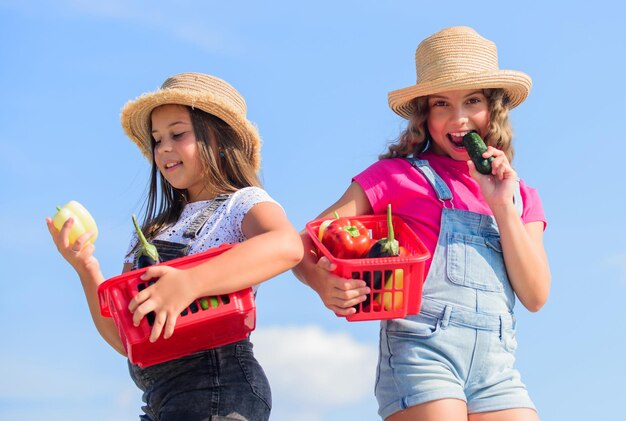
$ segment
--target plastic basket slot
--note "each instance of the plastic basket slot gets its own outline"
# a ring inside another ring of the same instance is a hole
[[[154,283],[156,281],[150,281],[146,282],[137,284],[137,288],[138,292],[142,291],[143,290]],[[149,325],[153,326],[155,321],[156,315],[154,312],[151,312],[146,315],[146,319]]]

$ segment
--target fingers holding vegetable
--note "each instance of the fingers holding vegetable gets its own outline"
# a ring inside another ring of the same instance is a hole
[[[61,225],[60,230],[55,227],[52,217],[46,217],[46,223],[51,237],[58,251],[68,263],[70,263],[79,274],[91,268],[98,269],[98,263],[93,254],[95,250],[95,246],[92,241],[94,234],[93,232],[85,232],[75,239],[73,243],[69,241],[69,234],[73,227],[75,222],[72,216]]]
[[[492,164],[492,174],[499,180],[503,180],[511,174],[516,174],[503,151],[497,149],[490,146],[487,151],[487,153],[490,153],[493,159]]]
[[[466,134],[463,138],[463,142],[471,159],[468,163],[471,176],[478,181],[484,198],[491,206],[509,203],[512,203],[513,191],[514,183],[517,179],[517,175],[507,158],[504,152],[491,146],[487,147],[483,141],[477,133],[472,131]]]
[[[98,229],[94,219],[84,206],[78,202],[73,200],[61,207],[57,207],[57,212],[52,219],[53,224],[56,229],[60,231],[65,226],[67,221],[71,218],[73,221],[69,227],[68,240],[70,244],[74,244],[77,239],[82,235],[88,232],[92,233],[92,235],[88,241],[94,243],[98,235]]]
[[[48,229],[57,248],[62,255],[69,261],[73,258],[72,254],[82,254],[89,257],[93,252],[93,247],[86,249],[87,244],[93,245],[98,235],[98,229],[94,219],[84,206],[73,200],[61,207],[57,207],[57,213],[51,218],[47,217],[46,221]]]

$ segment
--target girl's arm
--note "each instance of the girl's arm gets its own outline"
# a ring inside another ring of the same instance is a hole
[[[550,274],[548,261],[543,244],[543,222],[535,222],[523,224],[515,207],[510,206],[514,209],[504,208],[493,209],[501,236],[501,241],[505,263],[511,284],[522,304],[531,312],[539,311],[548,300],[550,285]]]
[[[126,355],[124,348],[112,318],[108,318],[101,315],[97,290],[98,286],[105,280],[99,268],[99,263],[93,254],[96,247],[91,243],[87,243],[92,234],[87,233],[78,238],[73,245],[69,245],[69,232],[74,222],[72,218],[67,220],[60,231],[55,228],[50,217],[45,219],[51,236],[59,252],[68,263],[72,266],[79,276],[93,321],[98,331],[105,341],[121,354]]]
[[[182,270],[166,266],[149,267],[143,276],[144,279],[159,278],[158,282],[137,294],[130,302],[129,309],[134,313],[133,318],[136,326],[146,314],[152,311],[156,313],[150,340],[155,341],[163,332],[166,339],[172,335],[178,315],[191,302],[199,297],[226,294],[256,285],[292,268],[301,260],[303,252],[302,245],[298,233],[288,220],[282,208],[274,202],[262,202],[253,206],[244,217],[242,224],[242,232],[247,239],[231,249],[203,263],[191,268]]]
[[[296,277],[302,282],[316,291],[327,308],[339,315],[346,316],[356,312],[353,306],[365,300],[370,291],[363,280],[344,279],[336,276],[331,273],[335,268],[326,257],[319,258],[315,253],[312,241],[306,232],[301,232],[301,238],[305,252],[302,261],[292,270]],[[339,200],[319,215],[317,218],[332,217],[336,211],[341,217],[348,217],[372,213],[371,205],[360,185],[353,182]]]
[[[489,147],[483,156],[487,158],[493,155],[492,170],[492,175],[482,175],[477,172],[472,162],[467,162],[473,177],[478,181],[483,195],[492,210],[500,232],[504,259],[511,284],[521,302],[529,311],[536,312],[544,305],[548,298],[550,286],[550,273],[548,261],[543,243],[543,222],[523,223],[515,206],[512,199],[514,190],[517,186],[517,174],[513,169],[502,151]]]

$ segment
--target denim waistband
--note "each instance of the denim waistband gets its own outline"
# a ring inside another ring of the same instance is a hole
[[[437,318],[441,320],[441,326],[445,328],[449,324],[455,324],[482,330],[487,330],[498,331],[504,329],[508,329],[515,328],[515,316],[511,313],[506,313],[498,314],[477,312],[467,308],[428,299],[423,299],[420,312]]]

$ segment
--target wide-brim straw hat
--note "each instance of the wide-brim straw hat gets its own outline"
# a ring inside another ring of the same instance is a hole
[[[526,99],[532,86],[532,79],[523,72],[499,69],[497,49],[494,43],[482,37],[472,28],[460,26],[446,28],[432,35],[421,42],[416,49],[415,58],[417,81],[414,85],[388,93],[388,101],[392,111],[405,118],[409,118],[413,111],[412,100],[416,98],[446,91],[472,89],[502,88],[508,97],[508,108],[514,108]]]
[[[150,122],[151,113],[156,107],[167,104],[185,105],[195,109],[200,109],[221,119],[232,127],[241,140],[243,149],[258,172],[260,165],[260,150],[261,142],[257,129],[246,117],[247,108],[243,97],[230,84],[219,78],[210,75],[198,73],[183,73],[168,78],[157,91],[143,94],[137,98],[126,103],[121,112],[121,124],[126,133],[139,148],[149,161],[153,160],[151,143]]]

